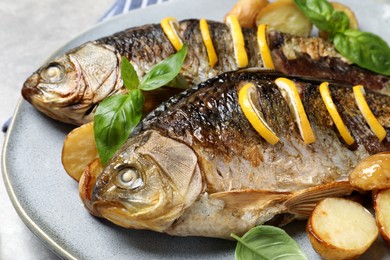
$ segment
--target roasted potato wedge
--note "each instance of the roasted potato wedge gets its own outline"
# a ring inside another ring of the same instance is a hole
[[[335,260],[338,259],[350,259],[358,257],[368,249],[378,236],[378,228],[376,224],[375,219],[364,207],[357,203],[343,198],[327,198],[319,203],[314,210],[307,223],[307,231],[309,239],[313,247],[322,258]]]
[[[236,15],[241,26],[245,28],[249,28],[256,27],[256,17],[259,11],[264,7],[269,4],[268,0],[239,0],[233,7],[225,17],[225,21],[226,21],[226,17],[230,15]]]
[[[376,217],[377,224],[379,228],[379,231],[383,239],[388,243],[390,243],[390,189],[382,189],[384,190],[379,190],[374,192],[373,195],[373,201]]]
[[[309,36],[312,30],[312,24],[308,18],[302,13],[292,0],[278,0],[267,5],[266,7],[262,8],[256,17],[256,25],[264,24],[268,24],[270,29],[274,29],[279,31],[296,35],[301,36]]]
[[[94,137],[93,122],[92,122],[74,129],[67,135],[64,141],[62,152],[62,163],[65,170],[71,177],[78,182],[85,167],[98,157],[98,152],[95,144]]]
[[[390,188],[390,152],[383,152],[368,157],[361,161],[352,171],[349,176],[349,180],[352,186],[364,190],[385,189]]]
[[[349,7],[337,2],[331,2],[331,3],[333,7],[336,11],[341,11],[345,13],[348,16],[349,20],[349,28],[352,29],[358,29],[358,22],[356,17],[354,13]],[[328,39],[328,33],[323,31],[319,31],[319,36],[324,39]]]
[[[92,162],[87,166],[86,166],[80,179],[78,189],[79,187],[79,194],[82,201],[86,209],[88,209],[90,213],[97,216],[99,215],[98,213],[93,211],[90,204],[91,201],[93,188],[97,178],[101,173],[103,171],[103,167],[100,161],[100,159],[96,159]]]

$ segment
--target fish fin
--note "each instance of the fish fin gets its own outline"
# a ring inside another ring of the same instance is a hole
[[[255,209],[253,208],[259,209],[273,202],[277,202],[286,200],[292,194],[288,192],[276,192],[264,190],[239,190],[233,191],[221,192],[210,194],[209,198],[223,200],[225,204],[225,208],[236,209],[241,209],[239,210],[248,209]]]
[[[342,182],[335,182],[319,186],[313,187],[300,191],[296,192],[286,201],[284,205],[286,206],[288,212],[295,215],[299,217],[305,218],[309,217],[311,213],[314,209],[317,204],[322,200],[329,197],[338,197],[347,195],[351,194],[354,189],[347,180]]]
[[[138,153],[149,156],[160,168],[162,173],[168,178],[173,186],[185,200],[186,205],[189,205],[197,198],[201,191],[202,187],[202,179],[200,169],[199,169],[197,157],[193,150],[189,146],[171,138],[166,137],[155,131],[150,131],[148,139],[142,146],[138,148]]]
[[[72,62],[74,64],[79,67],[87,84],[94,94],[94,102],[100,101],[104,97],[108,96],[112,92],[118,77],[118,56],[111,48],[90,42],[89,42],[76,51],[68,54],[69,58]],[[100,100],[95,100],[97,98]]]

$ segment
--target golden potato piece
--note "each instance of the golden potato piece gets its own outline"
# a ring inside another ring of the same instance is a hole
[[[349,28],[352,29],[358,29],[358,22],[356,17],[353,11],[347,6],[337,2],[331,2],[331,3],[333,7],[336,11],[341,11],[345,13],[348,16],[349,20]],[[324,39],[328,39],[328,33],[323,31],[319,31],[319,36]]]
[[[226,17],[230,15],[236,15],[241,26],[245,28],[249,28],[256,27],[256,16],[260,10],[264,7],[269,4],[268,0],[239,0],[233,7],[226,15],[225,17],[225,21],[226,21]]]
[[[346,199],[338,198],[327,198],[319,203],[314,210],[307,223],[307,231],[309,239],[313,247],[322,258],[335,260],[340,259],[352,259],[357,257],[364,253],[378,237],[378,229],[374,217],[364,207],[357,203]]]
[[[312,24],[308,18],[302,13],[292,0],[279,0],[271,3],[262,9],[258,14],[256,18],[256,25],[264,24],[268,24],[269,28],[299,36],[309,36],[311,32],[312,28]]]
[[[103,170],[103,167],[100,161],[100,159],[95,159],[94,161],[87,166],[86,166],[80,179],[78,189],[79,187],[79,194],[82,201],[85,207],[90,213],[94,215],[99,216],[99,214],[92,209],[90,203],[91,201],[93,188],[96,182],[96,180]]]
[[[96,148],[94,137],[93,122],[92,122],[74,129],[67,135],[64,141],[62,152],[62,163],[65,170],[69,175],[77,181],[79,181],[81,175],[85,167],[98,157],[98,152]]]
[[[361,161],[352,171],[349,176],[349,181],[351,185],[355,187],[363,190],[367,190],[382,189],[390,188],[390,152],[383,152],[368,157]]]
[[[379,228],[379,231],[383,239],[389,243],[390,243],[390,189],[383,189],[385,190],[380,190],[373,193],[373,198],[374,206],[376,217],[377,224]]]
[[[378,234],[378,230],[375,224],[375,221],[371,214],[359,204],[345,199],[335,198],[331,198],[325,200],[318,205],[309,220],[307,227],[309,238],[315,250],[325,259],[347,259],[354,258],[364,253],[375,240]]]

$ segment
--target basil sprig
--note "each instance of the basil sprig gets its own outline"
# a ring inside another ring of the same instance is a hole
[[[253,259],[260,260],[277,259],[284,260],[306,260],[308,259],[299,246],[284,230],[273,226],[262,225],[255,227],[250,230],[240,238],[234,234],[230,235],[238,241],[235,252],[235,260],[249,260]]]
[[[312,22],[318,29],[329,33],[330,39],[339,53],[357,65],[380,74],[390,76],[390,46],[381,38],[374,34],[353,29],[349,29],[349,18],[345,13],[335,10],[327,0],[293,0],[298,7]]]
[[[187,52],[187,47],[185,44],[181,50],[154,66],[140,81],[134,68],[130,62],[123,56],[121,66],[122,79],[126,88],[128,93],[111,96],[103,100],[98,106],[94,116],[94,129],[95,141],[101,162],[104,166],[114,154],[126,141],[131,133],[141,120],[144,100],[141,90],[146,91],[150,91],[166,85],[174,79],[180,71]]]

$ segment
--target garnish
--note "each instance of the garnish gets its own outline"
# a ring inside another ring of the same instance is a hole
[[[241,238],[234,234],[230,236],[238,241],[235,252],[235,260],[268,259],[291,259],[298,260],[303,259],[307,260],[308,259],[299,246],[284,230],[273,226],[262,225],[253,228],[246,233]]]
[[[248,64],[248,58],[245,47],[245,42],[240,24],[239,24],[237,16],[232,15],[228,15],[226,19],[226,23],[230,30],[232,36],[234,48],[234,52],[236,59],[238,67],[241,68],[246,67]]]
[[[274,65],[272,59],[269,47],[267,41],[267,26],[266,24],[262,24],[258,26],[257,35],[257,41],[258,43],[261,56],[264,66],[264,68],[270,69],[274,69]]]
[[[210,67],[213,68],[218,60],[213,43],[211,38],[209,29],[207,21],[205,19],[201,19],[200,22],[200,29],[202,36],[203,42],[206,48],[209,60]]]
[[[339,132],[341,136],[348,145],[352,145],[355,141],[354,140],[339,114],[330,94],[328,84],[328,82],[323,82],[320,86],[320,93],[324,103],[331,117]]]
[[[123,81],[129,93],[112,96],[105,99],[99,104],[94,117],[94,132],[96,145],[102,164],[105,165],[114,154],[125,142],[128,138],[130,134],[138,124],[141,118],[144,99],[141,90],[146,91],[154,90],[171,82],[177,75],[180,71],[187,52],[187,46],[184,44],[180,51],[156,65],[139,81],[138,77],[131,63],[124,57],[121,66]]]
[[[369,107],[365,98],[365,93],[364,88],[362,85],[358,85],[353,87],[353,90],[355,98],[356,103],[360,111],[373,132],[378,138],[381,142],[386,136],[386,131],[374,115]]]
[[[160,24],[165,34],[168,38],[171,43],[178,52],[182,47],[183,45],[183,43],[179,36],[177,32],[178,27],[179,27],[178,23],[176,19],[172,17],[167,17],[163,19]]]
[[[242,87],[239,91],[238,95],[239,103],[240,107],[244,114],[247,119],[256,131],[269,143],[273,145],[277,143],[279,139],[274,132],[267,123],[264,118],[263,114],[258,106],[256,101],[258,100],[256,88],[252,83],[248,83]]]
[[[293,115],[293,117],[298,127],[305,144],[309,144],[315,142],[315,137],[309,121],[308,119],[301,100],[299,95],[298,90],[294,82],[286,78],[279,78],[275,80],[275,84],[277,85],[281,92],[283,96],[286,100]]]
[[[295,3],[299,8],[312,22],[320,30],[329,33],[329,39],[334,45],[336,50],[351,61],[359,66],[384,75],[390,76],[390,48],[386,42],[377,35],[367,32],[360,31],[356,29],[349,29],[349,18],[344,12],[336,11],[328,1],[324,0],[294,0]]]

